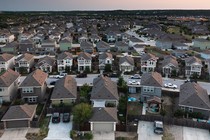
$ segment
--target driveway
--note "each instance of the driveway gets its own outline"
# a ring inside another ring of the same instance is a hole
[[[162,135],[155,134],[154,131],[154,124],[153,122],[139,121],[138,126],[138,131],[137,129],[138,136],[138,140],[162,140]]]
[[[25,137],[28,131],[28,128],[22,128],[20,129],[9,129],[5,130],[1,138],[0,139],[1,140],[14,140],[12,139],[19,140],[27,140]]]
[[[115,140],[115,133],[113,132],[94,132],[93,135],[94,139],[93,137],[93,140]]]
[[[68,123],[63,123],[62,120],[62,115],[64,114],[61,114],[61,122],[56,124],[52,123],[52,117],[49,125],[49,127],[48,136],[43,140],[71,140],[70,136],[70,132],[72,129],[72,118],[71,121]]]

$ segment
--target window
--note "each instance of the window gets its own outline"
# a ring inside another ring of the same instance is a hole
[[[33,93],[33,88],[23,88],[22,91],[24,93]]]
[[[36,97],[30,97],[29,99],[28,97],[28,102],[36,102]]]
[[[181,110],[185,111],[185,107],[181,107]]]
[[[0,88],[0,92],[3,92],[4,90],[4,88]]]
[[[189,112],[193,112],[193,108],[189,108],[188,110]]]
[[[147,92],[147,87],[143,87],[143,91],[146,92]]]
[[[154,87],[143,87],[143,91],[146,92],[154,92]]]

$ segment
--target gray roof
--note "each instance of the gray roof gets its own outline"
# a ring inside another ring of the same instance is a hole
[[[134,66],[134,59],[132,57],[128,56],[123,56],[125,57],[120,57],[119,61],[119,65],[120,65],[125,62],[128,62],[129,64]]]
[[[99,54],[99,59],[104,59],[108,58],[112,59],[113,58],[111,53],[101,53],[103,54]]]
[[[69,59],[73,59],[73,57],[71,53],[67,52],[63,52],[59,54],[57,58],[57,60]]]
[[[146,86],[147,86],[162,87],[163,83],[162,77],[161,74],[160,74],[157,72],[154,72],[150,73],[145,73],[143,74],[141,80],[142,78],[141,83],[141,85]]]
[[[129,47],[127,43],[123,41],[119,41],[115,43],[115,46],[120,47]]]
[[[189,64],[198,63],[202,65],[202,63],[200,59],[194,56],[190,57],[189,57],[185,59],[185,63]]]
[[[2,62],[6,62],[13,58],[15,56],[10,54],[5,53],[1,55],[0,56],[0,61]]]
[[[26,54],[23,54],[15,60],[18,61],[22,59],[27,60],[25,61],[29,61],[33,59],[34,57],[34,55],[28,53],[24,53]]]
[[[176,68],[178,68],[178,63],[175,57],[171,55],[169,55],[163,58],[165,59],[162,61],[162,67],[163,67],[167,65],[171,64]]]
[[[19,74],[19,73],[14,71],[10,69],[9,69],[1,75],[0,76],[0,87],[9,87],[13,82],[14,84],[15,79],[16,81],[20,75]]]
[[[83,58],[87,60],[92,60],[92,58],[90,54],[85,52],[81,52],[78,56],[78,59],[82,57]]]
[[[110,100],[108,99],[118,100],[119,98],[117,86],[118,85],[114,82],[108,77],[101,76],[99,77],[94,79],[93,84],[92,92],[91,93],[91,99],[102,99],[106,100],[106,99]]]
[[[51,99],[60,99],[69,98],[73,99],[71,98],[76,99],[77,97],[77,84],[75,79],[69,75],[66,76],[57,81],[53,90],[52,94]]]
[[[81,49],[93,49],[94,46],[93,45],[91,42],[84,41],[83,40],[80,44]]]
[[[157,57],[152,54],[148,53],[145,53],[145,54],[141,56],[141,60],[146,61],[150,59],[157,59]]]
[[[131,37],[130,40],[130,41],[135,42],[143,42],[143,41],[135,37]]]
[[[10,106],[10,107],[3,117],[2,120],[3,121],[11,120],[16,119],[32,119],[35,114],[36,109],[37,105],[33,105],[23,104],[25,105],[20,105]]]
[[[109,108],[111,107],[107,108],[109,107],[103,108],[96,107],[94,108],[93,109],[93,114],[90,120],[88,121],[93,122],[118,122],[117,115],[117,109],[115,108]]]
[[[192,82],[188,82],[181,85],[180,90],[179,101],[179,105],[191,106],[200,108],[209,109],[210,109],[210,103],[208,94],[206,89],[204,89],[197,83]]]
[[[39,67],[44,64],[49,64],[47,65],[53,66],[55,63],[55,59],[51,57],[47,56],[44,57],[40,59],[39,60],[37,64],[36,63],[36,67]]]
[[[111,46],[107,43],[103,41],[98,41],[100,42],[96,43],[96,46],[98,49],[103,48],[109,49],[110,47]]]

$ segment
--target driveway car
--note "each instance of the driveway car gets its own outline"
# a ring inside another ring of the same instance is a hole
[[[55,85],[56,81],[52,81],[51,83],[50,81],[50,85]]]
[[[86,78],[87,76],[87,74],[85,73],[79,73],[81,74],[77,74],[76,77],[77,78]]]
[[[159,134],[163,134],[163,122],[159,121],[155,121],[154,124],[154,133]]]
[[[141,76],[139,74],[135,74],[130,77],[132,79],[141,79]]]
[[[167,88],[172,88],[177,89],[177,85],[171,83],[167,83],[163,86]]]
[[[135,80],[132,80],[128,82],[130,83],[128,84],[133,85],[140,85],[140,82]]]
[[[59,123],[60,121],[60,113],[59,112],[55,112],[54,114],[53,112],[52,119],[52,123]]]
[[[63,116],[63,122],[69,122],[70,120],[70,113],[64,113]]]

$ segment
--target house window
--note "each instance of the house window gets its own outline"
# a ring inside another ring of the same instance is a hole
[[[182,105],[181,110],[185,111],[185,106],[184,108]]]
[[[30,103],[35,102],[37,101],[36,98],[36,97],[30,97],[29,99],[28,97],[28,102],[32,102]]]
[[[4,90],[4,88],[0,88],[0,92],[3,92]]]
[[[147,92],[147,87],[143,87],[143,91],[146,92]]]
[[[188,110],[189,112],[193,112],[193,108],[189,108]]]
[[[33,93],[33,88],[23,88],[22,91],[24,93]]]

